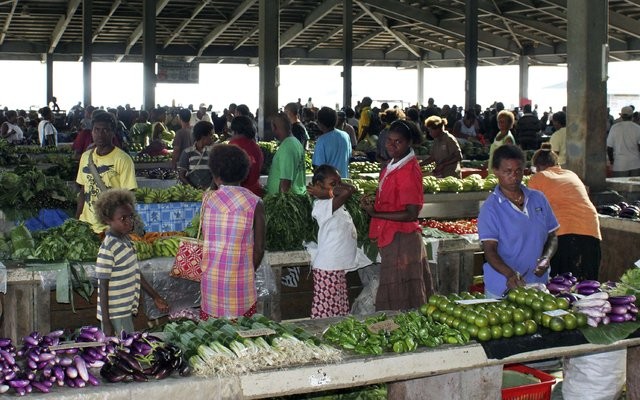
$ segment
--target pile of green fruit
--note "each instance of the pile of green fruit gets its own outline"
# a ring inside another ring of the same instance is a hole
[[[540,325],[553,331],[571,330],[586,325],[586,316],[568,311],[569,305],[568,301],[532,288],[517,288],[510,291],[505,300],[484,299],[484,294],[471,295],[467,292],[445,296],[441,295],[434,295],[429,298],[427,303],[420,309],[435,320],[468,333],[470,337],[483,341],[535,334]]]
[[[348,164],[349,173],[351,177],[355,177],[363,173],[378,173],[381,171],[380,166],[378,163],[369,162],[365,161],[358,161],[356,162],[352,162]]]
[[[154,257],[154,253],[153,249],[152,244],[139,240],[135,240],[137,241],[132,241],[135,249],[138,260],[146,260]]]
[[[203,191],[188,185],[177,185],[164,189],[140,188],[136,189],[135,194],[137,202],[150,203],[184,202],[201,202]]]
[[[160,237],[153,241],[152,245],[153,255],[156,257],[175,257],[177,253],[180,242],[180,238],[176,236],[170,236],[168,237]]]
[[[358,179],[344,180],[350,183],[355,187],[358,192],[364,195],[375,195],[378,185],[378,180],[374,178],[367,178],[369,179],[361,178],[356,178]]]
[[[158,163],[171,161],[172,155],[168,155],[150,156],[148,154],[144,153],[143,154],[137,155],[132,157],[134,162],[145,163]]]

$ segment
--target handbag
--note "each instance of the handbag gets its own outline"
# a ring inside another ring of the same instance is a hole
[[[204,241],[200,239],[202,230],[203,212],[203,206],[200,208],[200,224],[196,238],[182,237],[179,244],[177,253],[172,267],[170,272],[170,276],[199,282],[201,279]],[[206,197],[203,197],[203,205],[204,205]]]

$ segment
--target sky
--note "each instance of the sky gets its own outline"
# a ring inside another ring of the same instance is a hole
[[[231,103],[245,103],[254,111],[258,105],[258,67],[242,64],[201,64],[199,84],[158,84],[156,88],[156,102],[164,105],[213,104],[213,111],[221,111]],[[301,98],[304,104],[310,96],[315,106],[342,106],[342,66],[280,66],[279,104],[283,105]],[[389,67],[353,67],[353,104],[366,95],[374,99],[374,105],[383,101],[403,106],[418,103],[417,70]],[[92,67],[92,101],[94,105],[107,107],[128,104],[139,109],[142,104],[142,63],[109,63],[93,62]],[[37,109],[46,104],[46,65],[37,61],[0,61],[0,107],[6,106],[12,109]],[[502,101],[508,109],[518,105],[518,65],[478,67],[477,102],[486,108],[496,101]],[[529,98],[543,111],[551,107],[555,112],[566,104],[566,89],[567,69],[563,66],[531,66],[529,70]],[[424,68],[424,101],[433,96],[437,105],[464,105],[464,68]],[[613,112],[621,106],[635,103],[640,106],[640,83],[629,79],[640,66],[640,62],[609,63],[609,101]],[[67,110],[82,99],[82,62],[54,62],[54,93],[61,108]]]

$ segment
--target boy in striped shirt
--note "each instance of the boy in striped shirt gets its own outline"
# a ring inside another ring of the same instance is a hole
[[[97,216],[100,221],[109,226],[98,253],[96,269],[96,275],[98,279],[98,294],[97,317],[101,322],[103,331],[108,335],[113,335],[123,330],[127,332],[134,332],[133,315],[137,314],[141,287],[152,297],[157,308],[162,312],[167,312],[169,308],[167,303],[141,275],[135,250],[128,234],[133,230],[134,212],[134,196],[132,192],[124,189],[112,189],[101,194],[95,205]]]

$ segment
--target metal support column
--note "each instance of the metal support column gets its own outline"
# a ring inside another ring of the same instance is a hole
[[[465,83],[465,109],[473,108],[476,103],[477,79],[478,53],[478,0],[467,0],[465,6],[465,68],[466,72]]]
[[[53,97],[53,53],[49,53],[45,55],[46,59],[46,100],[47,106]]]
[[[145,109],[149,110],[155,107],[155,97],[156,75],[155,71],[156,57],[156,0],[143,0],[143,104]]]
[[[352,98],[352,77],[353,55],[353,5],[352,0],[343,0],[343,71],[342,75],[343,81],[343,106],[351,106]]]
[[[525,101],[529,99],[528,92],[528,83],[529,61],[529,57],[525,55],[520,55],[519,60],[519,104],[521,108]]]
[[[417,73],[417,104],[421,106],[423,105],[424,99],[424,64],[421,60],[416,63]]]
[[[92,104],[92,60],[93,56],[92,39],[93,32],[92,27],[93,0],[83,0],[83,11],[82,52],[83,74],[83,103],[85,107]]]
[[[271,0],[260,0],[259,5],[259,99],[258,132],[259,137],[265,140],[271,140],[273,136],[268,118],[277,113],[278,107],[279,65],[279,2]]]
[[[605,134],[606,130],[606,88],[608,56],[607,51],[608,29],[608,0],[567,0],[567,14],[572,17],[568,19],[567,30],[568,79],[567,86],[567,162],[568,168],[574,171],[593,192],[604,191],[606,184]]]

